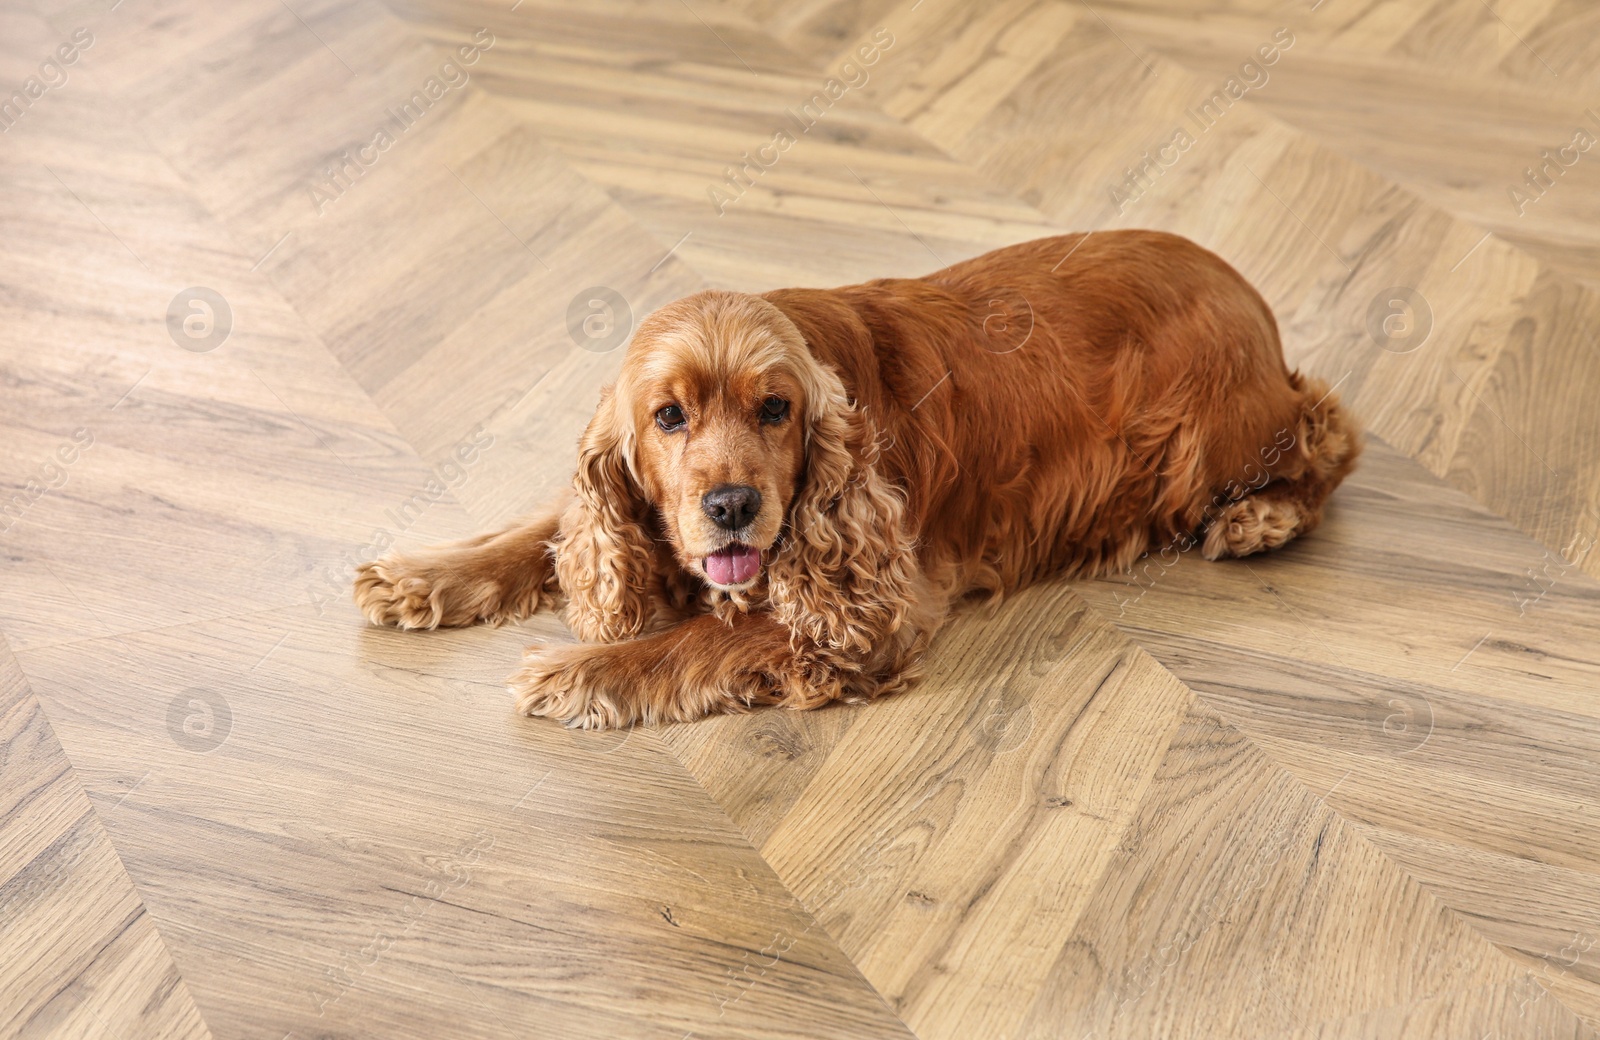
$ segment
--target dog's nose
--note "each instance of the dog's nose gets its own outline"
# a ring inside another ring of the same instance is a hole
[[[703,496],[702,507],[707,516],[720,527],[730,530],[742,528],[755,518],[761,506],[761,493],[755,488],[748,485],[723,484],[714,488]]]

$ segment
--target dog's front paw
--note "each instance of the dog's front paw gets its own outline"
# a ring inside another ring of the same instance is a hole
[[[555,647],[530,647],[525,653],[523,665],[509,680],[508,688],[517,700],[517,710],[522,715],[548,717],[565,723],[569,728],[590,729],[618,728],[632,724],[638,719],[637,708],[624,683],[607,667],[607,648],[585,644]]]
[[[380,625],[390,625],[404,629],[432,629],[440,624],[442,613],[438,604],[435,587],[428,579],[413,572],[403,558],[387,557],[358,566],[353,588],[355,602],[370,622]]]
[[[497,623],[507,619],[502,603],[501,589],[495,581],[467,572],[398,555],[359,565],[353,587],[354,600],[370,622],[411,630],[468,625],[483,621]]]
[[[354,600],[364,615],[374,624],[394,626],[403,629],[434,629],[445,621],[438,577],[426,573],[403,557],[391,556],[359,565],[353,587]]]

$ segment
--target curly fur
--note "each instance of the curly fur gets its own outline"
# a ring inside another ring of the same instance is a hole
[[[1044,575],[1086,576],[1128,566],[1153,546],[1201,544],[1208,559],[1267,551],[1311,530],[1360,451],[1359,433],[1326,385],[1287,370],[1270,309],[1222,260],[1180,237],[1150,232],[1105,232],[1025,242],[914,280],[884,280],[839,289],[696,293],[647,317],[582,438],[572,494],[537,517],[488,536],[363,565],[355,597],[372,622],[420,628],[519,618],[562,601],[579,644],[531,648],[511,684],[520,711],[590,728],[679,721],[771,703],[807,709],[835,700],[865,700],[906,688],[952,605],[966,595],[1000,596]],[[759,491],[759,507],[742,529],[723,530],[703,503],[707,492],[731,485]],[[712,582],[709,557],[731,542],[761,553],[758,576],[734,587]],[[681,426],[657,421],[668,404],[686,418]],[[776,420],[760,411],[771,400],[789,408]]]
[[[792,643],[845,674],[862,667],[871,678],[880,679],[886,674],[881,662],[874,662],[875,651],[894,639],[908,623],[917,595],[918,570],[912,532],[908,529],[903,495],[889,484],[876,462],[878,453],[863,419],[849,403],[838,377],[826,372],[819,378],[825,401],[810,432],[807,482],[791,509],[787,538],[768,572],[768,605],[777,621],[792,633]],[[825,699],[808,694],[793,706],[811,707]]]
[[[568,600],[566,622],[582,640],[609,642],[638,636],[652,618],[651,587],[655,564],[654,540],[648,529],[648,507],[629,471],[627,439],[630,432],[616,417],[616,395],[607,392],[582,438],[573,486],[577,495],[562,517],[558,538],[552,543],[556,574]]]

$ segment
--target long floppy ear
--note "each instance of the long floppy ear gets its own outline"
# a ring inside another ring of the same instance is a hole
[[[573,483],[577,496],[562,517],[555,555],[557,578],[568,600],[566,621],[582,640],[612,642],[637,636],[652,618],[652,573],[654,569],[654,541],[649,528],[649,507],[631,467],[632,430],[612,388],[607,387],[580,443],[578,464]]]
[[[769,568],[769,597],[775,617],[799,637],[849,669],[859,669],[905,639],[902,630],[920,615],[916,600],[920,576],[902,494],[884,478],[877,465],[879,446],[871,426],[849,400],[837,375],[816,363],[807,402],[807,454],[804,481],[791,510],[786,543]]]

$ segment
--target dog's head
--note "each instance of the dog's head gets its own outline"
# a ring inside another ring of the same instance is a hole
[[[575,511],[563,525],[565,544],[558,557],[563,586],[584,617],[573,625],[583,634],[607,638],[634,633],[645,623],[654,546],[664,539],[681,567],[716,589],[738,593],[754,585],[773,561],[785,529],[818,527],[814,539],[830,530],[817,514],[836,505],[858,460],[859,424],[838,375],[815,360],[799,330],[778,308],[758,296],[707,290],[654,311],[637,328],[615,385],[606,391],[580,445]]]
[[[815,362],[798,330],[775,306],[754,295],[709,291],[690,296],[651,314],[638,328],[611,396],[611,422],[622,424],[622,440],[630,443],[631,478],[655,511],[681,565],[717,589],[743,589],[759,579],[764,560],[778,539],[804,473],[807,447],[817,421],[842,393],[837,378]]]

